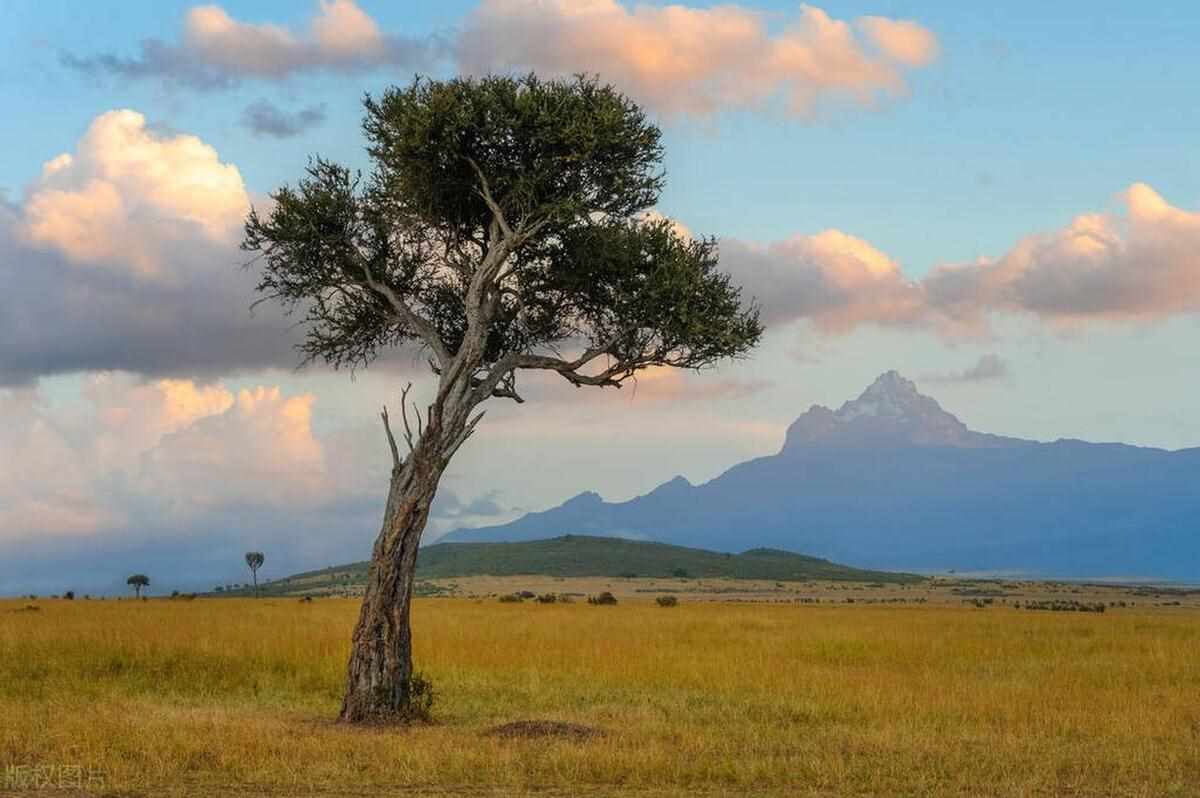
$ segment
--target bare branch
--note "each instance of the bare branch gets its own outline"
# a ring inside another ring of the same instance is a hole
[[[382,409],[381,415],[391,452],[393,463],[393,469],[399,469],[402,465],[402,460],[399,454],[398,447],[390,426],[388,411],[386,405]]]
[[[407,396],[412,387],[412,383],[410,381],[402,391],[401,400],[402,419],[405,430],[405,437],[410,453],[414,450],[414,439],[408,418],[407,411]]]
[[[485,415],[486,411],[481,411],[468,422],[462,430],[444,451],[443,456],[448,462],[453,456],[461,446],[473,433],[476,427]]]

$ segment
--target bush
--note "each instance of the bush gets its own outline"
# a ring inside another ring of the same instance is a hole
[[[525,590],[518,593],[521,599],[532,599],[536,598],[536,594],[531,591]]]
[[[504,603],[521,603],[523,600],[522,595],[515,593],[510,594],[506,594],[499,596],[499,602]]]
[[[673,576],[682,579],[686,579],[690,577],[689,573],[686,569],[682,568],[676,568],[673,572]]]
[[[593,596],[589,596],[588,603],[594,605],[615,605],[619,602],[611,592],[605,591]]]
[[[75,595],[74,591],[67,591],[63,594],[63,598],[67,600],[75,600]]]
[[[550,604],[557,602],[558,596],[553,593],[548,593],[537,596],[537,603]]]
[[[672,595],[661,595],[656,598],[656,603],[662,607],[674,607],[678,605],[678,600],[676,596]]]

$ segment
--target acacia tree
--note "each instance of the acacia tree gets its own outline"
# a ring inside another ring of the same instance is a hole
[[[261,300],[275,299],[304,320],[303,358],[343,367],[365,366],[387,349],[412,343],[426,350],[437,388],[423,415],[402,390],[403,454],[384,406],[382,420],[392,459],[390,487],[353,642],[340,718],[347,722],[407,718],[419,713],[421,684],[413,678],[409,615],[418,547],[442,473],[484,415],[478,407],[494,397],[523,403],[517,375],[529,369],[556,374],[575,387],[619,387],[644,367],[699,369],[748,353],[762,333],[757,310],[719,269],[715,240],[682,236],[670,221],[650,214],[662,187],[660,131],[630,99],[593,79],[543,81],[531,76],[437,81],[422,79],[365,100],[364,129],[373,170],[368,177],[316,157],[296,185],[277,189],[268,214],[249,213],[243,249],[256,254]]]
[[[133,587],[135,590],[136,599],[140,599],[142,589],[150,585],[150,580],[146,575],[140,574],[135,574],[127,577],[127,585]]]
[[[265,557],[263,553],[259,552],[247,552],[245,555],[245,562],[252,572],[253,581],[256,599],[259,597],[259,590],[257,580],[257,570],[265,563]]]

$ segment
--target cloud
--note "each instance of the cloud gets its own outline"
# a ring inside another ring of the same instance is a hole
[[[160,78],[200,90],[231,88],[245,79],[280,81],[300,73],[318,71],[359,72],[387,66],[422,67],[432,62],[436,48],[434,41],[383,33],[375,22],[352,0],[320,0],[306,31],[298,32],[271,23],[252,23],[236,20],[218,5],[199,5],[188,10],[179,43],[172,44],[156,39],[143,40],[138,58],[124,58],[110,53],[87,57],[64,54],[61,61],[68,67],[91,73],[106,73],[132,79]]]
[[[915,322],[923,313],[923,293],[918,285],[904,277],[898,264],[885,254],[864,240],[835,229],[830,229],[814,235],[801,235],[766,245],[727,239],[721,242],[721,262],[742,286],[745,295],[757,298],[762,303],[764,322],[770,326],[805,318],[827,332],[845,332],[862,323],[895,324]]]
[[[200,90],[232,89],[245,80],[281,81],[305,72],[360,72],[390,67],[429,70],[448,63],[458,72],[479,75],[515,70],[560,75],[596,73],[663,115],[709,115],[723,111],[780,107],[789,114],[811,117],[830,104],[847,103],[870,109],[908,95],[908,72],[930,65],[939,55],[937,35],[915,21],[869,16],[844,22],[814,6],[804,5],[782,30],[774,31],[768,13],[734,4],[706,8],[683,5],[626,4],[615,0],[481,0],[452,35],[405,36],[386,32],[352,0],[321,0],[306,30],[298,31],[277,24],[239,21],[218,5],[199,5],[188,10],[177,42],[145,39],[136,58],[106,52],[86,57],[64,52],[60,61],[70,69],[134,79],[155,78]]]
[[[1200,214],[1176,208],[1145,183],[1136,183],[1119,195],[1124,214],[1095,213],[1078,216],[1061,230],[1024,237],[1000,258],[940,267],[922,281],[930,307],[953,323],[976,327],[986,324],[986,313],[999,311],[1027,314],[1062,327],[1102,321],[1152,321],[1200,310]]]
[[[247,106],[243,111],[242,124],[257,135],[283,139],[297,136],[309,129],[322,123],[326,117],[324,105],[311,106],[294,112],[287,112],[264,99]]]
[[[305,507],[332,499],[334,484],[311,426],[312,395],[285,397],[278,388],[262,387],[234,392],[220,384],[201,385],[189,380],[140,381],[129,375],[95,374],[84,379],[79,403],[56,408],[39,389],[0,390],[0,409],[6,421],[0,428],[0,444],[5,452],[0,475],[0,540],[28,537],[98,534],[167,518],[177,525],[205,510],[230,505]]]
[[[295,332],[275,308],[264,307],[252,314],[254,275],[239,268],[245,257],[237,250],[242,221],[250,201],[237,167],[221,161],[215,149],[194,136],[155,130],[140,113],[118,109],[95,118],[75,149],[49,160],[18,205],[0,205],[0,278],[6,289],[0,297],[0,385],[26,383],[39,376],[83,370],[118,369],[161,375],[224,373],[244,367],[295,365]]]
[[[764,245],[729,239],[721,241],[722,261],[749,294],[763,302],[765,321],[776,325],[804,319],[827,333],[844,333],[864,324],[931,329],[949,338],[976,337],[989,333],[991,317],[1001,314],[1028,316],[1058,329],[1098,323],[1159,321],[1176,315],[1200,312],[1200,213],[1173,207],[1147,184],[1136,183],[1119,196],[1124,213],[1092,213],[1078,216],[1062,229],[1023,237],[1001,257],[939,266],[920,279],[905,277],[898,263],[866,241],[835,229]]]
[[[455,46],[460,69],[474,74],[523,69],[553,74],[596,73],[662,113],[707,115],[726,110],[763,108],[780,99],[789,113],[811,116],[826,101],[847,101],[869,108],[907,94],[906,70],[930,64],[938,54],[936,35],[914,22],[869,16],[850,22],[834,19],[817,7],[804,5],[789,26],[775,34],[769,30],[765,13],[735,5],[698,8],[682,5],[625,5],[615,0],[483,0],[467,19]]]
[[[982,355],[975,364],[964,370],[950,373],[930,375],[926,377],[926,381],[938,384],[961,384],[985,382],[1006,379],[1010,376],[1011,371],[1008,362],[994,353]]]
[[[221,162],[215,150],[195,136],[159,133],[149,128],[143,115],[131,110],[115,110],[95,118],[73,153],[63,153],[45,163],[40,176],[26,193],[20,229],[27,241],[36,246],[57,249],[71,262],[84,265],[113,264],[148,275],[159,274],[166,258],[179,251],[181,241],[197,238],[222,244],[236,240],[250,203],[238,168]]]

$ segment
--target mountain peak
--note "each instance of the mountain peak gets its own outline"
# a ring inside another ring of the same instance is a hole
[[[836,411],[817,405],[798,418],[789,428],[784,448],[785,452],[808,446],[865,447],[924,446],[983,447],[1002,445],[1008,440],[974,432],[952,414],[944,410],[936,400],[919,392],[915,384],[893,369],[882,374],[855,399],[846,402]]]

